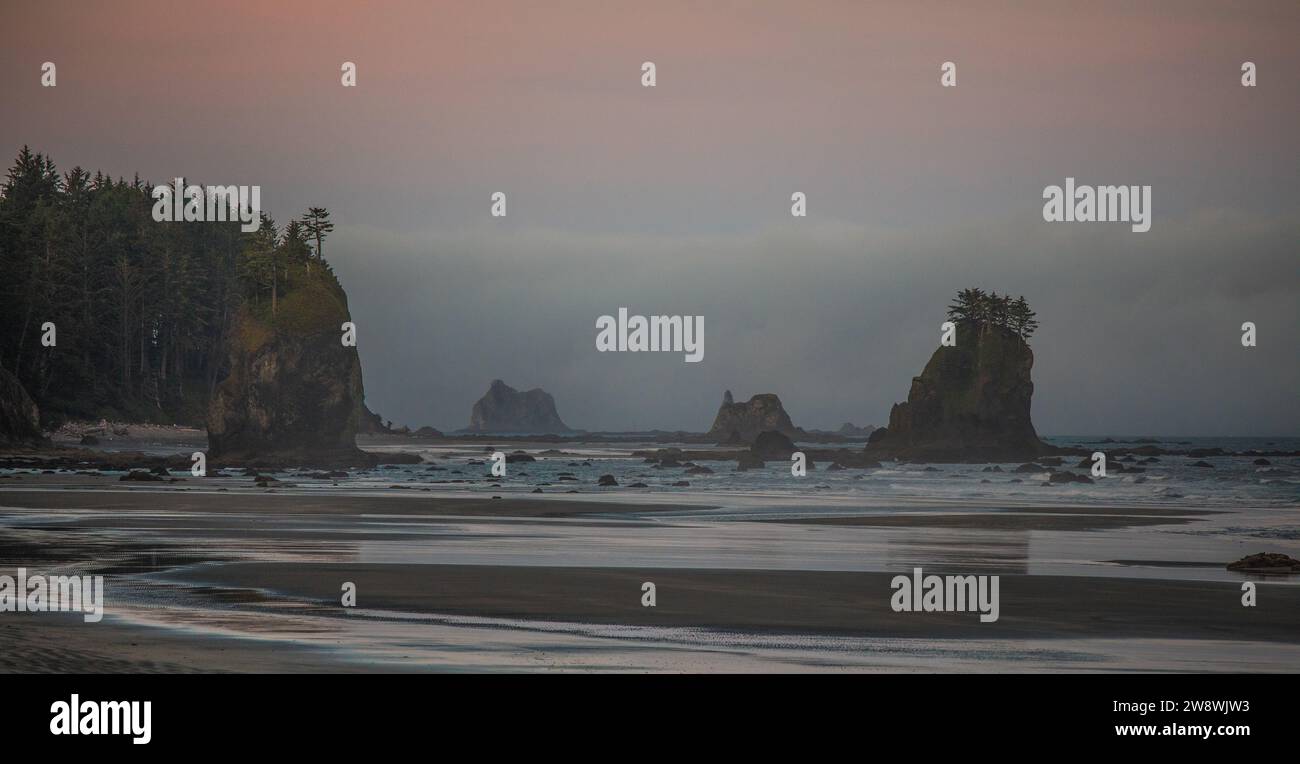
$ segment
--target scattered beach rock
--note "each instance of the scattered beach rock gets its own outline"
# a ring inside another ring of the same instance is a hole
[[[1295,573],[1300,572],[1300,561],[1281,553],[1258,553],[1243,558],[1226,566],[1228,570],[1244,572],[1267,573]]]
[[[598,486],[607,487],[616,486],[620,485],[612,474],[606,474],[600,476],[598,480]]]
[[[163,482],[163,478],[148,471],[144,470],[133,470],[119,477],[119,481]]]
[[[1052,472],[1049,478],[1049,482],[1054,484],[1063,483],[1081,483],[1090,484],[1094,482],[1090,477],[1062,471],[1063,472]]]

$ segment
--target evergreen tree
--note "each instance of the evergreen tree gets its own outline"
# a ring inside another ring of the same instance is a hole
[[[315,240],[316,246],[316,260],[323,260],[322,249],[323,239],[335,228],[329,220],[329,213],[327,209],[319,207],[310,207],[301,221],[308,237]]]
[[[24,146],[0,184],[0,314],[6,331],[0,333],[0,365],[16,375],[52,425],[60,417],[153,419],[164,422],[201,423],[209,395],[225,369],[230,333],[242,304],[265,305],[269,313],[282,312],[284,296],[303,278],[333,279],[327,266],[317,275],[306,274],[313,237],[317,248],[332,228],[325,210],[312,210],[307,217],[316,223],[319,239],[297,220],[288,225],[281,236],[268,216],[257,233],[243,233],[237,221],[178,224],[153,221],[152,184],[135,177],[127,181],[77,168],[60,175],[51,159]],[[57,349],[41,347],[42,325],[48,321],[56,325]]]

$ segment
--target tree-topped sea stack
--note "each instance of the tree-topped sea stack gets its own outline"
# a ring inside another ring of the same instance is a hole
[[[937,348],[919,377],[914,377],[907,401],[892,406],[888,427],[873,433],[866,449],[872,456],[921,461],[1009,461],[1030,459],[1049,449],[1037,436],[1030,415],[1033,384],[1031,377],[1033,354],[1027,342],[1038,324],[1024,299],[1015,300],[971,289],[962,291],[949,310],[949,318],[956,326],[956,345]]]
[[[208,412],[209,455],[220,462],[322,466],[359,466],[373,464],[374,458],[356,447],[355,438],[360,422],[364,399],[361,366],[356,347],[343,344],[342,325],[350,320],[346,294],[327,264],[309,252],[305,231],[296,225],[286,230],[284,239],[277,239],[272,223],[265,221],[259,238],[244,251],[243,264],[247,272],[245,300],[239,308],[229,341],[229,371],[215,390]]]

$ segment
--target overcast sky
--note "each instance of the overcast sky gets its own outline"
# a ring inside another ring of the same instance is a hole
[[[965,285],[1024,295],[1039,312],[1033,417],[1041,434],[1300,435],[1300,3],[1046,3],[606,2],[584,3],[4,3],[0,16],[8,38],[0,53],[0,148],[10,160],[24,143],[72,165],[161,181],[180,175],[205,183],[261,185],[263,206],[282,221],[315,204],[329,207],[338,228],[324,249],[349,294],[371,407],[396,422],[453,429],[467,425],[471,405],[494,378],[551,392],[566,423],[584,429],[707,429],[724,391],[779,394],[797,426],[883,423],[937,345],[945,304]],[[1070,176],[1085,184],[1152,185],[1153,223],[1145,235],[1120,224],[1044,223],[1042,189]],[[704,315],[705,361],[688,365],[679,353],[597,353],[595,319],[622,306],[637,314]],[[58,64],[58,87],[40,88],[41,62]],[[358,88],[340,87],[341,62],[357,63]],[[808,217],[789,216],[791,192],[808,194]],[[508,217],[489,216],[492,192],[508,194]],[[1259,347],[1241,347],[1242,322],[1258,324]],[[939,86],[942,62],[957,63],[957,88]],[[1257,63],[1258,87],[1241,87],[1241,62]],[[641,62],[656,62],[658,86],[641,88]]]

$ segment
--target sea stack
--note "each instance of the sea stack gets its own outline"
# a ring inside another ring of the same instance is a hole
[[[208,408],[209,457],[221,462],[262,465],[369,466],[376,458],[356,448],[355,439],[365,406],[361,366],[356,347],[343,345],[341,326],[350,320],[346,294],[332,273],[317,268],[280,297],[274,312],[265,301],[258,305],[243,304],[236,318],[229,349],[229,374],[218,384]]]
[[[470,423],[464,432],[479,433],[527,434],[559,434],[573,431],[559,418],[553,397],[539,387],[523,392],[514,389],[499,379],[492,381],[487,392],[473,405]]]
[[[712,426],[707,434],[708,438],[720,443],[751,445],[760,433],[767,431],[779,432],[791,438],[797,438],[802,433],[793,425],[778,396],[770,393],[754,395],[745,403],[735,403],[731,390],[727,390]]]
[[[887,428],[873,432],[866,449],[869,455],[916,461],[1026,461],[1050,449],[1038,439],[1030,414],[1033,385],[1031,378],[1033,351],[1018,332],[992,323],[971,323],[958,326],[956,346],[938,347],[920,375],[913,379],[907,401],[893,405]]]

